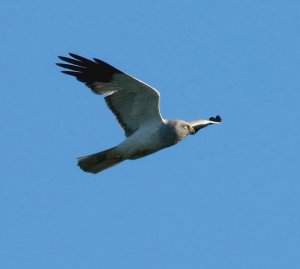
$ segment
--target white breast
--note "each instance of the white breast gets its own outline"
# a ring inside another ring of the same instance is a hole
[[[159,142],[158,131],[161,126],[161,123],[155,122],[150,122],[140,127],[135,133],[128,137],[125,141],[121,143],[118,147],[122,152],[126,158],[131,158],[132,156],[139,155],[143,155],[145,152],[146,156],[147,151],[156,151]]]

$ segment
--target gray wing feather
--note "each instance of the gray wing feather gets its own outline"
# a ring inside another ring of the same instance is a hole
[[[74,76],[80,81],[85,83],[95,94],[106,95],[105,100],[108,106],[115,115],[118,121],[125,131],[126,136],[129,136],[144,124],[154,121],[163,121],[159,108],[160,97],[159,92],[150,86],[128,75],[106,63],[100,60],[96,59],[92,61],[75,54],[70,54],[70,56],[74,58],[58,57],[62,60],[68,63],[68,64],[59,63],[58,65],[68,70],[61,72]]]
[[[133,133],[140,127],[144,124],[153,121],[162,121],[162,119],[159,110],[159,101],[160,97],[158,92],[149,86],[127,75],[116,75],[116,84],[118,89],[105,97],[107,104],[117,118],[121,126],[124,128],[126,136],[129,136]]]

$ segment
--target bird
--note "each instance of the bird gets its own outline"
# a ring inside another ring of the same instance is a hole
[[[220,124],[222,120],[220,116],[211,117],[207,120],[203,119],[193,121],[175,120],[164,119],[160,112],[160,94],[155,88],[99,59],[95,58],[91,60],[70,52],[68,57],[62,56],[57,56],[62,62],[56,63],[59,67],[64,68],[61,72],[74,77],[79,81],[85,84],[94,93],[98,95],[103,95],[109,109],[110,109],[125,132],[126,139],[118,145],[109,149],[96,153],[78,158],[78,165],[83,171],[95,174],[120,163],[126,160],[133,160],[147,156],[165,148],[172,146],[183,140],[189,135],[193,135],[203,128],[215,124]]]

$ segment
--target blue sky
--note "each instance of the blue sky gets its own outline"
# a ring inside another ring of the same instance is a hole
[[[299,268],[300,228],[299,116],[300,84],[300,2],[295,0],[251,1],[216,0],[184,1],[4,1],[0,4],[1,64],[1,122],[0,239],[0,267],[10,269],[98,268],[215,269],[231,268],[248,269]],[[100,151],[118,144],[124,139],[123,132],[101,98],[95,95],[73,78],[63,75],[55,64],[58,55],[66,55],[69,51],[88,57],[97,57],[157,88],[161,94],[161,112],[165,118],[192,120],[220,114],[224,121],[222,125],[207,128],[178,145],[142,159],[126,162],[97,175],[85,174],[76,165],[76,157]]]

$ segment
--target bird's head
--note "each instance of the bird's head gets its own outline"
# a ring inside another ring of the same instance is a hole
[[[187,122],[180,120],[176,120],[175,123],[175,128],[177,133],[181,139],[182,139],[191,134],[194,134],[195,132],[195,131],[191,124]]]

